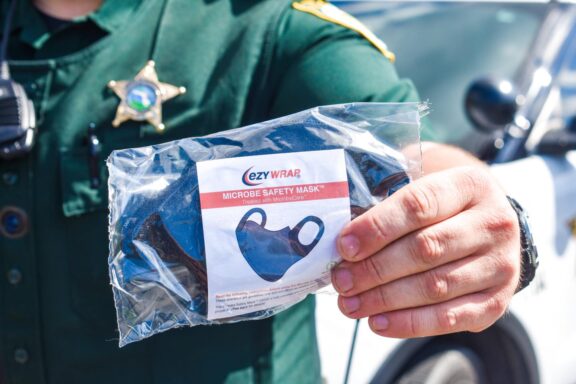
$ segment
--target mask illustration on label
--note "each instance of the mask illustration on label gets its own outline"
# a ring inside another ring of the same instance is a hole
[[[237,241],[242,254],[255,273],[268,282],[274,282],[282,278],[288,269],[297,262],[307,256],[318,243],[324,232],[324,222],[316,216],[308,216],[303,219],[291,230],[288,226],[276,231],[265,229],[267,218],[265,211],[260,208],[252,208],[243,216],[236,229]],[[302,228],[309,222],[315,223],[318,227],[318,232],[312,242],[306,245],[301,243],[298,237]],[[249,219],[255,213],[261,214],[261,224]]]

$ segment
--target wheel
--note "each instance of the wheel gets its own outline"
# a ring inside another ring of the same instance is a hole
[[[408,369],[401,374],[397,381],[400,384],[487,384],[485,370],[482,361],[475,352],[467,348],[456,347],[452,349],[442,350],[434,352],[430,352],[411,364]]]

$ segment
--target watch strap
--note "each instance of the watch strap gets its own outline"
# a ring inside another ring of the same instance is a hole
[[[529,223],[528,222],[528,218],[526,213],[518,202],[510,196],[506,197],[517,215],[520,229],[521,254],[522,258],[521,273],[519,282],[516,291],[516,293],[527,287],[534,278],[539,263],[537,249],[534,244]]]

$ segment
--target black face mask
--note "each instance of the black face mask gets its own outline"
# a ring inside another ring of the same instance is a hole
[[[236,229],[236,236],[241,253],[252,268],[261,278],[267,281],[274,282],[280,279],[292,265],[306,257],[319,242],[324,232],[324,222],[316,216],[308,216],[303,219],[291,230],[288,226],[276,231],[269,230],[265,228],[267,217],[265,211],[260,208],[252,208],[243,216]],[[318,232],[312,242],[307,245],[301,243],[298,237],[303,226],[311,221],[318,226]],[[255,213],[259,213],[261,217],[261,224],[248,219]]]

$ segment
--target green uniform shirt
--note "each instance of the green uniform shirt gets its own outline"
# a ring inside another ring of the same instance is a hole
[[[15,238],[0,233],[0,382],[37,384],[96,383],[182,383],[259,382],[314,383],[320,381],[319,359],[315,339],[313,299],[307,300],[273,318],[221,326],[203,326],[169,331],[119,349],[114,307],[108,276],[107,193],[104,160],[113,149],[146,145],[233,128],[319,105],[358,101],[401,101],[418,99],[410,82],[399,80],[391,63],[360,34],[292,7],[289,0],[107,0],[99,10],[56,31],[48,31],[43,20],[27,0],[20,0],[10,36],[9,52],[11,75],[25,87],[36,108],[39,136],[33,152],[20,160],[0,161],[0,210],[24,213],[25,235]],[[186,87],[188,92],[161,105],[166,132],[159,134],[149,123],[129,121],[114,129],[112,125],[119,99],[106,85],[111,80],[131,80],[150,58],[155,60],[159,81]],[[101,185],[97,190],[90,187],[86,133],[92,122],[103,147]],[[0,0],[3,23],[8,1]]]

